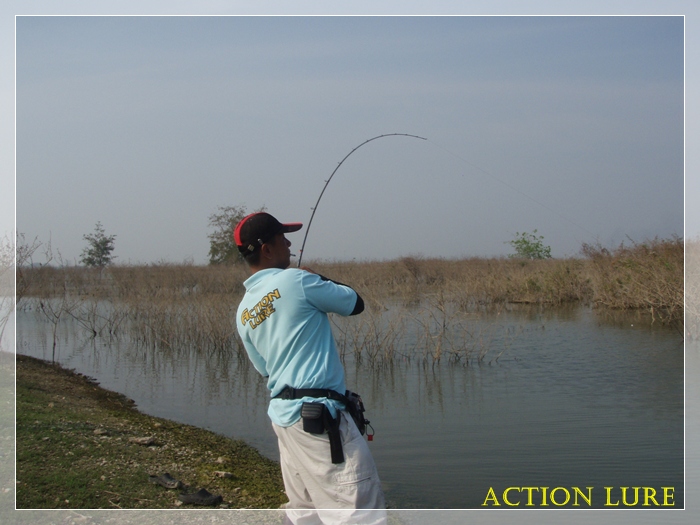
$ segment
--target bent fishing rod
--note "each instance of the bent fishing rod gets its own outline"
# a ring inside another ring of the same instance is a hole
[[[305,245],[307,239],[311,224],[321,199],[331,180],[340,167],[345,161],[349,157],[357,150],[366,144],[370,142],[384,137],[395,136],[400,136],[414,138],[423,140],[427,140],[426,138],[415,135],[400,133],[391,133],[389,134],[384,134],[368,139],[351,150],[339,163],[326,181],[320,194],[312,210],[312,213],[308,223],[302,244],[299,254],[298,267],[301,267],[302,258]]]

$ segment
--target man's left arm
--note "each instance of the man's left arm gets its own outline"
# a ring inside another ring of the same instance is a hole
[[[337,285],[352,289],[355,293],[357,298],[356,297],[356,302],[353,311],[349,314],[350,316],[357,315],[362,312],[363,312],[364,308],[364,302],[362,298],[358,292],[351,287],[345,284],[328,278],[320,274],[316,274],[323,280],[332,282]]]
[[[331,309],[325,309],[329,306],[315,305],[327,312],[331,312],[340,313],[344,315],[356,315],[362,313],[365,308],[365,302],[357,291],[347,284],[336,281],[313,271],[305,267],[301,269],[316,276],[324,283],[332,283],[344,291],[349,291],[353,293],[355,297],[354,305],[352,310],[349,314]],[[328,291],[322,295],[331,295]]]

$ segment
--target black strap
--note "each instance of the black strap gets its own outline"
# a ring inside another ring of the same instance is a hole
[[[339,464],[345,462],[341,436],[339,431],[340,423],[340,416],[333,418],[327,408],[324,409],[324,415],[326,419],[325,424],[329,438],[331,458],[333,464]]]

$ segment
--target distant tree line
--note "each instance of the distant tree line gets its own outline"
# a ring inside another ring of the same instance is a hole
[[[245,206],[218,206],[217,211],[211,214],[208,219],[208,226],[214,230],[208,234],[209,244],[209,264],[214,265],[240,264],[243,260],[233,239],[233,232],[237,224],[250,213]],[[80,256],[80,262],[87,267],[103,268],[113,263],[116,256],[114,256],[116,234],[107,234],[103,224],[98,220],[92,233],[83,235],[83,238],[87,243]],[[544,244],[544,236],[538,235],[536,229],[531,233],[517,232],[512,240],[505,243],[511,245],[515,252],[509,255],[510,258],[529,259],[551,259],[551,247]],[[17,262],[20,267],[31,259],[31,255],[41,243],[35,240],[32,246],[26,243],[22,236],[22,242],[17,242]],[[262,207],[254,212],[265,211],[266,207]]]

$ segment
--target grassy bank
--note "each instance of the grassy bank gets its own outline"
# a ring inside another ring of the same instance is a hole
[[[29,357],[17,356],[16,429],[17,508],[174,508],[182,506],[177,497],[182,492],[196,492],[201,488],[224,497],[222,506],[232,508],[277,508],[286,501],[279,466],[242,442],[232,440],[205,430],[141,414],[126,397],[103,389],[87,377]],[[181,490],[170,490],[151,482],[148,475],[162,475],[167,472],[187,486]],[[144,437],[147,444],[138,444]]]

